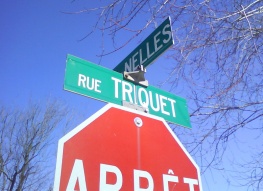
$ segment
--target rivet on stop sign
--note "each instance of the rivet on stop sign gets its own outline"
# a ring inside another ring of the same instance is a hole
[[[134,120],[135,125],[138,127],[142,127],[143,123],[142,119],[138,117],[137,116]]]

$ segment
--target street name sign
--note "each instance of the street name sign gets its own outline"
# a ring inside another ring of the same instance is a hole
[[[163,118],[168,121],[185,127],[191,128],[191,127],[186,100],[180,97],[152,86],[144,87],[138,84],[125,80],[122,74],[84,60],[68,54],[67,61],[64,85],[64,89],[76,93],[96,99],[106,102],[122,105],[125,102],[138,105],[148,109],[149,113]]]
[[[119,73],[123,73],[124,71],[128,72],[132,72],[136,70],[137,66],[142,65],[146,68],[149,65],[158,57],[163,53],[171,46],[174,44],[171,26],[171,21],[169,16],[165,21],[150,34],[139,46],[135,49],[122,61],[112,70],[119,72]]]
[[[54,186],[54,191],[154,191],[169,191],[173,190],[182,191],[202,191],[202,186],[199,168],[172,130],[162,118],[113,104],[108,104],[59,140],[58,147]]]

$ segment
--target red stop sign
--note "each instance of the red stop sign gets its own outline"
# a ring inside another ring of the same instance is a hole
[[[119,106],[108,104],[103,108],[70,132],[60,139],[58,149],[56,170],[54,188],[55,191],[74,191],[76,190],[85,191],[170,191],[174,190],[179,191],[202,191],[199,169],[194,161],[163,119],[147,114]]]

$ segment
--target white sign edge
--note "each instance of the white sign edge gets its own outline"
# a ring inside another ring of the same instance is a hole
[[[71,138],[96,119],[111,108],[115,108],[120,109],[126,111],[144,116],[157,120],[162,121],[165,126],[170,133],[182,149],[194,166],[196,167],[198,176],[198,183],[200,190],[201,191],[202,191],[202,184],[199,166],[196,163],[183,145],[179,139],[171,129],[164,119],[160,117],[147,113],[122,106],[117,105],[115,104],[109,103],[106,105],[91,116],[83,122],[69,132],[61,138],[59,139],[57,153],[54,184],[53,191],[59,191],[61,172],[62,164],[62,160],[64,144],[66,142]]]

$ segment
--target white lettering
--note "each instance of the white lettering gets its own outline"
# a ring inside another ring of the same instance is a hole
[[[153,191],[154,188],[154,184],[153,179],[150,173],[146,171],[138,170],[134,170],[134,191]],[[146,188],[141,188],[140,184],[140,180],[141,176],[142,178],[146,178],[148,181],[148,187]]]
[[[161,49],[163,45],[161,43],[160,46],[158,46],[158,42],[160,41],[159,37],[157,40],[158,34],[159,36],[161,32],[159,31],[154,37],[154,42],[155,52],[156,52],[160,49]]]
[[[134,96],[134,103],[138,105],[137,100],[137,88],[134,84],[133,86]]]
[[[125,71],[129,72],[133,71],[132,63],[131,62],[131,58],[129,58],[129,63],[127,62],[125,62]]]
[[[163,40],[163,43],[167,44],[165,43],[169,42],[169,40],[170,40],[172,36],[171,31],[168,30],[167,32],[166,29],[167,28],[171,26],[168,24],[164,26],[166,27],[163,28],[162,34],[164,35],[168,35],[168,38]]]
[[[79,74],[78,82],[78,86],[81,86],[85,88],[85,86],[86,76],[81,74]]]
[[[139,54],[138,53],[137,51],[132,57],[133,65],[133,71],[136,65],[135,62],[136,64],[137,60],[135,57]]]
[[[86,78],[87,80],[86,81],[86,85],[87,89],[92,90],[94,89],[94,81],[93,77],[90,81],[90,77],[87,76]]]
[[[164,108],[166,105],[167,104],[163,101],[168,99],[167,98],[167,97],[160,95],[160,101],[161,111],[163,114],[170,115],[170,113],[164,110]]]
[[[104,164],[100,164],[100,191],[119,191],[122,186],[123,179],[122,178],[122,174],[119,168],[115,166],[111,165]],[[115,174],[117,179],[115,184],[107,184],[107,172],[113,173]]]
[[[100,164],[99,180],[98,184],[99,188],[99,191],[119,191],[123,189],[123,178],[122,171],[117,166],[106,164]],[[78,183],[79,187],[79,190],[84,191],[88,191],[86,181],[84,168],[83,161],[79,159],[75,159],[66,189],[66,191],[75,191],[76,184]],[[151,174],[147,171],[134,169],[133,171],[134,185],[134,191],[154,191],[154,180]],[[179,184],[179,180],[178,176],[174,175],[173,169],[169,169],[167,174],[162,174],[163,182],[163,191],[169,191],[173,188],[178,184]],[[189,188],[188,191],[195,191],[195,186],[198,186],[198,179],[182,177],[183,183],[180,182],[180,184],[188,184]],[[158,181],[157,187],[161,186]]]
[[[79,189],[82,191],[87,191],[86,184],[84,169],[82,160],[76,159],[74,163],[73,167],[69,180],[66,190],[67,191],[74,191],[75,189],[76,182],[78,181],[79,185]]]
[[[163,174],[163,187],[164,191],[169,191],[169,183],[167,182],[178,182],[178,176],[169,175]]]
[[[159,98],[159,96],[156,92],[156,98],[155,96],[156,103],[156,107],[154,107],[153,100],[152,92],[150,91],[149,90],[150,104],[151,108],[155,111],[158,112],[160,109]]]
[[[127,95],[128,97],[130,102],[133,103],[134,103],[132,99],[132,85],[130,83],[123,81],[122,82],[122,99],[127,101],[126,96]]]
[[[124,64],[125,71],[130,72],[134,71],[136,67],[140,64],[141,65],[142,65],[151,57],[164,46],[162,45],[167,43],[171,40],[172,36],[172,32],[170,30],[170,24],[166,24],[163,29],[155,34],[153,38],[154,43],[153,45],[149,45],[149,42],[146,42],[146,53],[147,57],[143,59],[142,48],[129,58],[127,60]],[[161,33],[164,37],[165,38],[161,41],[160,35]],[[155,51],[151,52],[150,47],[151,47],[154,46],[154,50]],[[138,60],[139,62],[139,64],[137,64]],[[145,47],[145,44],[143,44],[144,45]],[[139,59],[138,57],[139,55]]]
[[[184,182],[185,183],[189,184],[189,191],[194,191],[194,185],[198,185],[198,180],[196,179],[187,178],[183,178]]]
[[[168,174],[174,174],[173,170],[171,169],[169,169],[168,172]]]
[[[91,78],[88,76],[82,75],[84,74],[79,74],[78,82],[78,86],[83,86],[81,87],[86,88],[90,90],[94,90],[99,93],[101,93],[101,89],[100,91],[99,88],[101,81],[93,78]]]
[[[124,100],[131,103],[140,105],[147,108],[151,109],[155,112],[160,112],[165,115],[169,116],[176,117],[176,110],[175,103],[176,105],[176,100],[167,97],[163,95],[160,95],[145,88],[131,84],[130,82],[121,80],[114,77],[110,77],[114,82],[114,96],[115,98]],[[101,81],[97,80],[95,80],[95,91],[101,92],[100,91],[99,89]]]
[[[119,88],[118,84],[121,83],[121,80],[113,77],[110,78],[113,80],[114,80],[114,86],[115,94],[115,98],[118,98],[119,92],[118,93]]]
[[[172,110],[172,116],[175,117],[176,117],[176,114],[174,104],[177,102],[174,100],[169,98],[166,100],[170,101]]]
[[[143,61],[142,56],[142,49],[140,49],[139,51],[140,55],[139,53],[140,57],[139,56],[140,60],[140,65],[143,65],[144,62],[148,60],[147,59],[146,57]]]
[[[96,79],[95,80],[95,91],[99,93],[101,93],[101,90],[98,89],[101,83],[101,81]]]
[[[148,108],[149,104],[149,98],[147,92],[144,88],[139,88],[138,93],[138,99],[141,106]],[[142,91],[144,93],[145,101],[145,103],[142,99]]]
[[[154,53],[155,52],[150,53],[149,43],[147,41],[146,45],[147,53],[147,58],[149,59]]]

